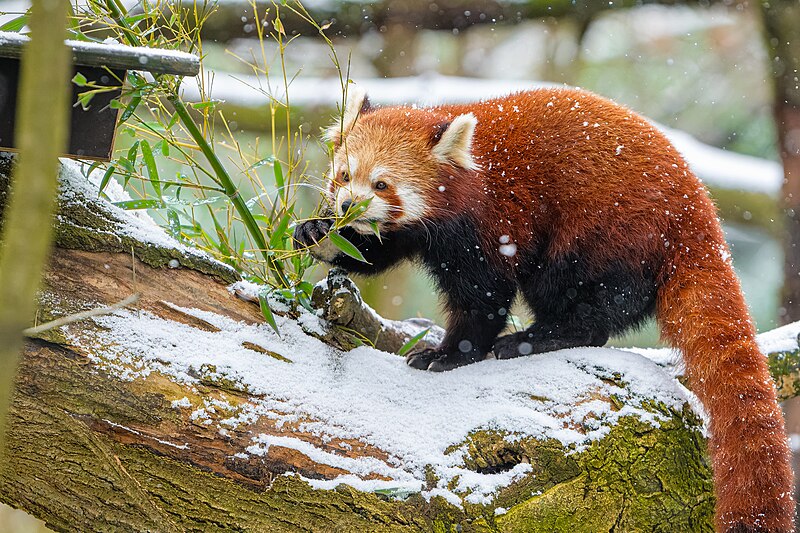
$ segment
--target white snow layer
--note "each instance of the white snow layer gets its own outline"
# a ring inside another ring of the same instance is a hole
[[[413,104],[432,105],[451,103],[465,103],[530,89],[556,85],[520,80],[485,79],[434,75],[360,80],[358,85],[367,91],[372,102],[381,105]],[[779,163],[717,148],[702,143],[687,133],[658,126],[686,159],[695,173],[707,184],[727,189],[736,189],[777,195],[783,181],[783,169]],[[210,98],[233,102],[246,106],[262,106],[268,103],[270,96],[282,101],[286,99],[281,84],[267,84],[266,79],[250,75],[228,74],[217,71],[204,87],[212,87]],[[332,107],[341,106],[342,87],[338,78],[298,77],[292,80],[290,87],[290,102],[295,105]],[[193,101],[200,97],[197,84],[186,82],[184,95]],[[281,88],[272,93],[268,87]]]
[[[138,57],[143,69],[151,59],[168,58],[189,63],[199,63],[199,58],[195,55],[180,51],[142,47],[134,47],[121,44],[113,39],[109,39],[102,43],[71,40],[65,40],[65,44],[75,51],[96,52],[114,52],[134,55]],[[29,36],[16,32],[0,31],[0,45],[13,43],[18,44],[24,44],[30,41]]]
[[[208,262],[214,262],[222,268],[230,269],[230,267],[218,261],[203,251],[179,242],[168,234],[147,214],[146,210],[123,210],[110,202],[130,201],[131,197],[113,176],[106,185],[103,192],[108,201],[100,197],[99,186],[104,172],[96,170],[87,177],[86,172],[89,166],[69,159],[61,159],[60,182],[60,200],[65,206],[75,202],[84,206],[88,202],[96,202],[97,208],[86,207],[88,210],[107,211],[120,222],[111,232],[118,237],[126,236],[142,243],[169,249],[176,249],[181,255],[198,257]],[[61,215],[56,216],[61,220]]]
[[[362,490],[421,491],[425,483],[425,467],[429,465],[441,481],[424,496],[442,495],[454,502],[490,503],[494,492],[529,472],[529,464],[498,474],[480,474],[465,467],[462,448],[446,453],[448,447],[463,442],[471,431],[487,427],[519,436],[556,439],[575,451],[604,436],[621,416],[633,415],[657,425],[659,416],[638,407],[642,398],[654,398],[679,409],[691,395],[655,363],[630,352],[596,348],[574,349],[505,361],[489,360],[444,373],[429,373],[409,368],[402,357],[362,346],[344,354],[305,334],[298,322],[277,316],[281,337],[264,324],[244,324],[212,312],[175,307],[220,329],[214,333],[145,313],[124,311],[93,319],[102,327],[103,343],[109,349],[101,358],[93,357],[98,365],[127,380],[157,371],[192,387],[204,365],[252,394],[252,406],[238,416],[219,422],[221,431],[263,416],[286,421],[304,420],[300,429],[316,434],[325,442],[335,439],[355,439],[387,452],[388,461],[369,457],[347,458],[292,436],[254,435],[247,453],[268,456],[271,446],[292,447],[314,461],[346,470],[348,474],[332,480],[308,481],[316,488],[332,488],[343,482]],[[65,329],[74,345],[89,344],[86,331]],[[243,347],[247,341],[286,357],[291,363]],[[213,404],[198,409],[191,415],[209,425]],[[616,395],[625,405],[617,411],[606,398]],[[172,406],[185,407],[185,399],[177,399]]]

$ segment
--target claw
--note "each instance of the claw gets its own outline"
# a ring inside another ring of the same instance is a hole
[[[411,367],[421,370],[429,370],[430,365],[434,362],[436,358],[440,357],[442,354],[432,349],[427,349],[422,351],[409,354],[406,358],[406,364]]]

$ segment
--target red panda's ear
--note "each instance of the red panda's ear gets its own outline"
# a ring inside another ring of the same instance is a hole
[[[449,123],[443,123],[436,126],[433,135],[434,144],[432,150],[433,156],[442,163],[454,164],[463,168],[473,170],[479,168],[472,157],[471,146],[475,128],[477,124],[477,120],[471,112],[457,116]]]
[[[341,143],[343,138],[351,130],[359,115],[368,112],[371,108],[370,103],[365,90],[354,85],[348,85],[345,105],[344,109],[334,124],[325,130],[324,135],[325,140],[332,141],[337,148]]]

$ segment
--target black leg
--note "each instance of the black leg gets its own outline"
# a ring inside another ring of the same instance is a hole
[[[439,226],[433,237],[433,241],[423,254],[423,260],[437,282],[441,293],[445,296],[448,313],[448,322],[444,340],[438,348],[409,355],[406,363],[415,368],[436,371],[445,371],[483,359],[490,350],[497,336],[506,324],[508,311],[518,288],[506,269],[489,261],[484,255],[474,227],[462,220],[457,220]]]
[[[513,292],[511,297],[479,308],[451,310],[444,340],[439,347],[411,354],[406,359],[408,365],[418,369],[434,371],[446,371],[484,359],[497,336],[504,327],[506,322],[506,312],[513,296]],[[485,304],[489,302],[479,302]]]
[[[591,270],[576,257],[572,257],[567,260],[544,264],[522,284],[522,293],[536,318],[536,323],[525,331],[503,336],[495,342],[494,351],[498,360],[580,346],[603,346],[609,337],[641,325],[654,311],[656,286],[652,276],[647,270],[637,271],[621,264],[615,265],[604,273],[591,275]]]

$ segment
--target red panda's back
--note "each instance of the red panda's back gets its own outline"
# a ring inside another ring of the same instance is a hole
[[[704,189],[680,155],[662,133],[640,116],[621,106],[586,91],[562,88],[545,88],[464,106],[449,106],[441,109],[455,115],[466,112],[474,113],[478,121],[472,146],[475,159],[482,169],[482,192],[486,197],[483,230],[485,239],[493,243],[507,234],[522,248],[546,241],[550,255],[556,256],[572,251],[590,255],[597,266],[626,257],[661,263],[669,246],[687,227],[716,220],[714,209]]]

